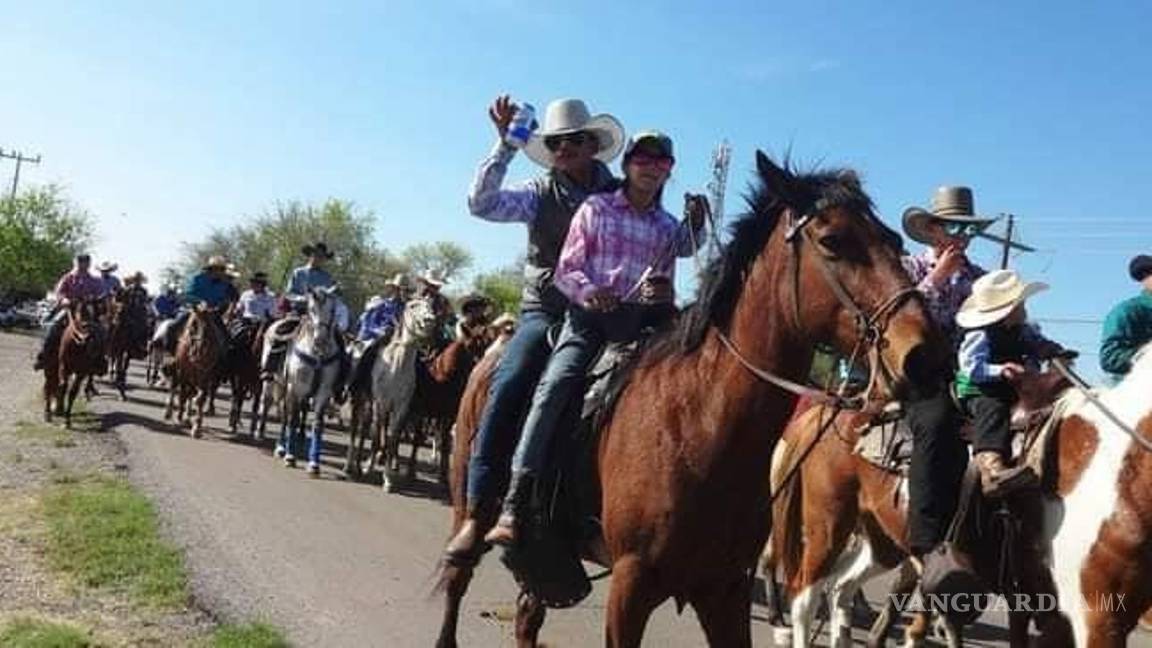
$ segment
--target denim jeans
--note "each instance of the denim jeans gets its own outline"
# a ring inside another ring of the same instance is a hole
[[[563,319],[560,315],[540,310],[530,310],[521,313],[515,333],[505,349],[503,357],[495,370],[486,404],[482,414],[469,467],[467,492],[470,503],[501,498],[508,486],[511,457],[520,435],[521,424],[534,388],[548,361],[550,350],[546,338],[549,327]]]
[[[643,307],[626,304],[609,313],[593,312],[570,307],[556,348],[550,358],[534,394],[531,407],[512,464],[512,473],[525,472],[539,476],[548,466],[550,451],[562,418],[572,402],[583,395],[587,371],[607,342],[628,342],[638,337],[646,317],[651,311]]]

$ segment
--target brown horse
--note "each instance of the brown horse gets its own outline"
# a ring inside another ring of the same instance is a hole
[[[71,415],[74,402],[82,386],[94,376],[104,374],[108,368],[104,354],[105,336],[101,321],[101,309],[99,300],[88,299],[71,302],[67,314],[68,322],[62,334],[56,356],[49,358],[44,369],[45,374],[44,393],[45,405],[44,414],[45,420],[52,420],[52,400],[55,399],[55,414],[65,416],[66,427],[71,427]]]
[[[438,451],[438,479],[443,486],[448,484],[451,441],[451,430],[469,377],[491,340],[487,335],[478,334],[454,340],[422,368],[417,370],[416,388],[412,401],[412,413],[415,430],[412,441],[411,457],[408,466],[410,480],[413,476],[416,464],[416,454],[429,434],[435,435]]]
[[[257,324],[246,324],[238,329],[232,336],[225,365],[231,393],[231,408],[229,414],[229,425],[232,433],[236,434],[240,426],[244,402],[248,398],[252,398],[252,408],[249,432],[253,439],[257,437],[258,415],[263,394],[263,382],[260,376],[260,361],[264,340],[264,334],[268,327],[268,321],[262,321]]]
[[[177,421],[183,424],[189,399],[195,396],[196,415],[191,427],[191,437],[200,437],[206,403],[218,384],[220,367],[223,361],[226,347],[225,334],[214,320],[217,311],[200,303],[190,312],[183,331],[177,343],[176,353],[172,362],[167,405],[164,416],[166,420],[171,420],[174,407],[177,403]]]
[[[774,504],[771,540],[761,560],[775,623],[782,621],[779,596],[773,581],[778,567],[791,600],[793,645],[808,646],[819,593],[827,592],[831,615],[830,634],[839,645],[851,645],[851,620],[853,599],[865,580],[903,564],[908,556],[906,482],[902,474],[880,468],[854,452],[861,428],[869,423],[869,415],[853,412],[836,413],[816,406],[796,416],[784,432],[773,459],[772,487],[780,495]],[[1069,384],[1058,372],[1027,376],[1015,385],[1020,397],[1012,415],[1021,426],[1049,407]],[[1002,536],[995,527],[976,533],[966,549],[978,557],[975,567],[987,583],[1001,591],[1000,560]],[[1025,553],[1026,545],[1018,542],[1021,548],[1013,557],[1022,568],[1019,578],[1032,593],[1052,592],[1038,555]],[[891,596],[869,639],[871,645],[882,645],[895,619]],[[1029,614],[1009,614],[1012,645],[1026,645]],[[905,631],[908,643],[916,644],[924,639],[926,616]],[[1013,509],[1037,526],[1039,508],[1014,502]],[[959,646],[961,629],[949,626],[950,640]],[[914,574],[903,582],[908,591],[916,583]]]
[[[146,294],[138,290],[120,290],[108,299],[110,313],[107,350],[114,385],[117,389],[122,400],[126,400],[126,376],[129,363],[133,357],[140,359],[146,357],[149,334]]]
[[[944,351],[899,261],[899,238],[875,217],[871,202],[854,173],[846,171],[797,174],[757,152],[758,182],[749,199],[750,213],[734,226],[731,242],[704,276],[699,302],[681,315],[679,323],[647,349],[621,388],[610,416],[598,432],[604,554],[598,557],[612,567],[612,579],[606,613],[606,643],[610,646],[639,646],[651,611],[670,597],[693,606],[711,646],[751,646],[751,572],[768,532],[769,490],[766,477],[774,444],[792,412],[799,387],[793,382],[808,374],[816,343],[828,343],[846,353],[866,349],[872,357],[878,392],[888,394],[935,373]],[[474,566],[444,564],[440,584],[448,599],[439,645],[455,645],[455,613]],[[517,633],[520,645],[534,645],[545,613],[537,598],[527,593],[518,608]],[[461,520],[463,484],[454,484],[456,520]],[[456,425],[461,437],[473,435],[463,415]],[[461,413],[483,395],[465,394]],[[456,478],[460,480],[466,459],[458,454]]]

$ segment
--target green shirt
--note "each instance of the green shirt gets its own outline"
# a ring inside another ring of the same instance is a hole
[[[1131,368],[1131,364],[1134,354],[1152,340],[1152,292],[1145,290],[1139,295],[1126,300],[1114,307],[1105,320],[1100,351],[1100,363],[1103,370],[1115,375],[1125,375]]]

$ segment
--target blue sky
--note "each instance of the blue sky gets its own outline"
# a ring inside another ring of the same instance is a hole
[[[708,179],[710,150],[726,137],[734,148],[728,209],[751,176],[754,149],[859,169],[884,218],[896,225],[904,206],[926,203],[939,184],[971,184],[981,212],[1018,214],[1022,235],[1042,252],[1013,259],[1014,267],[1054,286],[1031,307],[1051,335],[1094,353],[1099,326],[1053,322],[1054,318],[1099,320],[1112,304],[1136,290],[1124,272],[1130,255],[1152,250],[1152,225],[1144,213],[1152,110],[1148,3],[700,2],[332,2],[40,2],[4,2],[0,27],[0,147],[43,155],[43,162],[22,172],[27,182],[60,182],[100,219],[96,254],[153,274],[177,254],[179,243],[260,212],[276,200],[344,198],[376,213],[381,242],[394,250],[421,240],[455,240],[473,249],[481,270],[509,262],[524,248],[523,228],[485,223],[468,217],[463,198],[475,166],[494,138],[484,110],[494,95],[505,91],[542,107],[551,98],[574,95],[620,118],[629,131],[657,126],[673,135],[679,152],[671,194],[701,190]],[[988,266],[998,262],[996,249],[977,243],[972,257]],[[513,163],[512,180],[537,172],[521,157]],[[3,162],[0,179],[10,177],[11,163]]]

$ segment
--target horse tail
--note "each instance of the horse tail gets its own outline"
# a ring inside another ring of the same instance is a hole
[[[811,431],[808,425],[809,416],[799,415],[787,427],[773,454],[771,474],[771,488],[775,497],[772,514],[772,530],[764,559],[765,577],[774,577],[773,571],[779,568],[784,586],[790,586],[799,572],[803,553],[802,532],[803,475],[801,462],[803,449],[807,446]]]

